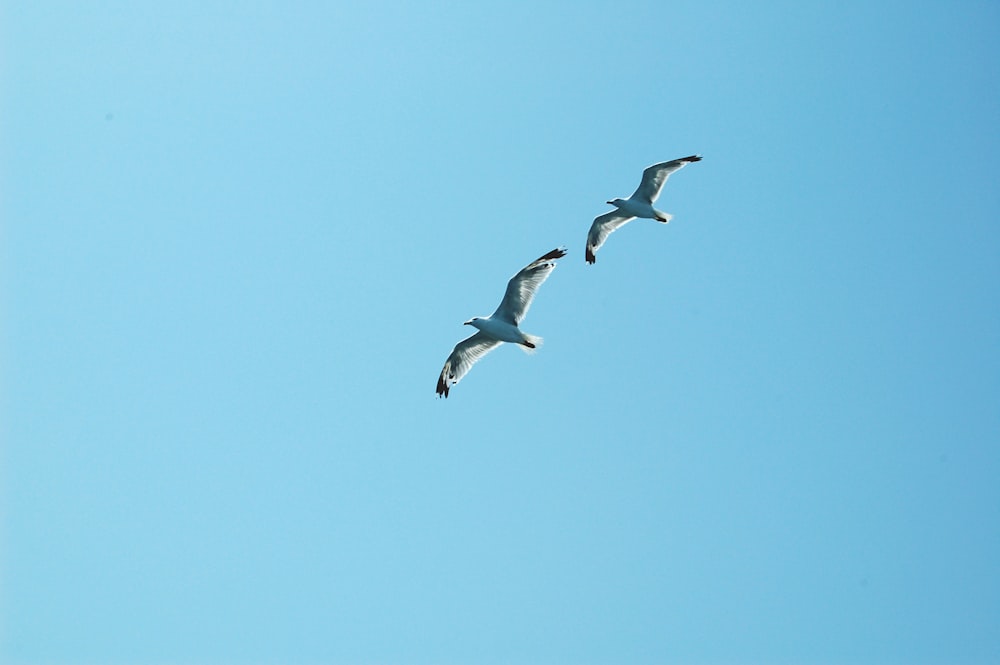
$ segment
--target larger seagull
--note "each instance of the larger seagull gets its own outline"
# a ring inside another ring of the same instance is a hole
[[[438,395],[447,398],[451,387],[463,377],[479,359],[504,342],[519,344],[523,350],[529,351],[541,344],[542,338],[524,333],[517,327],[527,312],[538,289],[556,267],[556,260],[566,255],[565,248],[558,248],[542,256],[525,267],[509,280],[503,299],[494,313],[489,318],[475,317],[463,323],[477,328],[478,332],[457,344],[446,361],[438,380],[436,391]]]
[[[667,223],[672,218],[670,214],[657,210],[653,206],[669,176],[689,163],[696,162],[702,159],[698,154],[653,165],[643,171],[641,183],[629,199],[616,199],[606,202],[616,207],[615,210],[595,218],[588,234],[585,258],[587,262],[593,264],[596,260],[595,252],[601,247],[611,233],[635,218],[648,218]]]

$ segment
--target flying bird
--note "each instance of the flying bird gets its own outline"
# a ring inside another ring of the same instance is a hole
[[[525,267],[509,280],[503,299],[494,313],[489,318],[475,317],[463,323],[477,328],[478,332],[457,344],[447,359],[439,377],[436,390],[438,395],[447,398],[451,387],[463,378],[477,361],[504,342],[517,344],[524,350],[530,352],[542,343],[542,338],[524,333],[517,327],[527,312],[538,289],[556,266],[555,261],[566,254],[565,248],[557,248],[542,256]]]
[[[628,200],[616,199],[606,202],[616,207],[614,211],[609,212],[594,219],[588,234],[585,258],[588,263],[593,264],[596,260],[595,253],[604,243],[611,233],[635,218],[650,218],[667,224],[673,215],[654,209],[653,204],[659,196],[662,188],[671,174],[688,164],[703,159],[698,154],[653,165],[643,171],[641,183]]]

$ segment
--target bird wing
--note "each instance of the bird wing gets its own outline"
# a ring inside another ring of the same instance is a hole
[[[504,320],[515,325],[519,324],[526,314],[539,287],[548,277],[556,265],[555,260],[565,256],[566,252],[565,248],[557,248],[537,259],[525,267],[509,280],[504,297],[492,317]]]
[[[644,170],[641,183],[630,198],[640,200],[652,204],[659,196],[662,188],[670,175],[689,163],[696,162],[702,159],[698,154],[653,165]]]
[[[624,214],[617,209],[595,218],[589,231],[587,239],[586,252],[586,262],[593,264],[596,260],[595,253],[604,243],[609,235],[614,231],[635,218],[632,216]]]
[[[463,378],[477,361],[503,342],[488,336],[481,331],[477,331],[475,334],[457,344],[447,359],[438,380],[436,391],[438,395],[447,398],[451,387]]]

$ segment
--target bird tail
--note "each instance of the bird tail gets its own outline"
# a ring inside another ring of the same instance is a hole
[[[525,333],[523,342],[517,346],[527,353],[532,353],[543,344],[543,338]]]

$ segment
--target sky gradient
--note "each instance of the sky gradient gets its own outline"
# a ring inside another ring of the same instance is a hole
[[[233,3],[0,3],[0,662],[16,665],[127,664],[999,663],[1000,627],[1000,5],[988,2],[725,3]],[[535,355],[500,347],[439,401],[433,385],[452,346],[471,332],[462,321],[492,313],[511,274],[558,245],[569,247],[521,327],[546,339]],[[611,236],[592,267],[584,264],[585,233],[608,199],[631,195],[646,165],[695,153],[705,158],[672,176],[657,207],[675,215],[669,226],[638,219]]]

